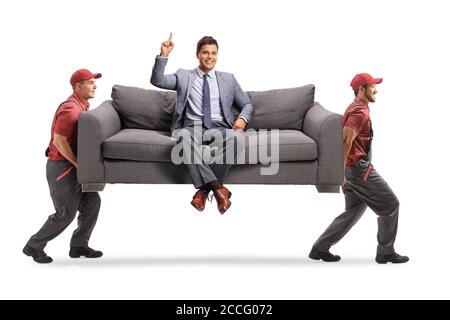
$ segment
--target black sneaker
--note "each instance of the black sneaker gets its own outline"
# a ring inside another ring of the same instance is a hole
[[[385,264],[389,262],[393,263],[394,264],[398,264],[405,263],[409,261],[409,258],[406,256],[402,256],[396,253],[392,253],[394,254],[386,255],[377,255],[375,261],[380,264]]]
[[[53,260],[51,257],[47,256],[45,252],[42,250],[38,250],[33,248],[27,244],[23,249],[23,253],[28,256],[31,256],[35,262],[42,264],[47,264],[52,262]]]
[[[86,257],[87,258],[98,258],[102,256],[104,254],[100,251],[97,251],[87,246],[85,247],[72,247],[69,252],[69,256],[72,258],[78,258],[82,256]]]
[[[340,256],[331,254],[329,251],[320,251],[314,247],[313,247],[308,257],[314,260],[322,260],[326,262],[337,262],[341,260]]]

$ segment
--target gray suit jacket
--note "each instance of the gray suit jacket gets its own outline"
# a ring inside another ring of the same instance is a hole
[[[168,59],[157,56],[153,68],[150,82],[155,86],[164,89],[173,90],[177,90],[177,98],[175,110],[173,116],[171,129],[172,133],[177,129],[180,129],[183,125],[186,106],[193,84],[195,77],[195,70],[179,69],[176,73],[169,75],[165,75],[164,72]],[[236,119],[231,109],[234,104],[240,111],[239,115],[250,121],[252,114],[254,113],[254,109],[248,96],[241,88],[233,74],[216,71],[217,80],[219,89],[221,107],[226,121],[232,127]]]

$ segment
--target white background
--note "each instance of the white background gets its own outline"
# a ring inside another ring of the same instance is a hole
[[[2,119],[0,127],[1,147],[0,298],[106,298],[185,299],[450,298],[448,231],[450,219],[447,205],[449,177],[448,154],[448,92],[449,62],[447,1],[325,1],[110,1],[33,1],[17,0],[0,3],[1,60],[0,79]],[[211,35],[218,39],[220,47],[217,69],[234,73],[244,90],[261,90],[299,86],[309,83],[316,84],[316,100],[332,111],[342,113],[354,97],[348,84],[355,73],[366,72],[386,80],[378,87],[378,101],[371,106],[375,134],[374,165],[395,191],[401,204],[396,250],[411,257],[409,264],[380,266],[375,261],[377,218],[370,209],[349,234],[331,250],[344,258],[337,265],[310,261],[307,257],[312,244],[344,206],[343,194],[318,194],[312,186],[230,186],[233,196],[231,209],[222,217],[211,203],[201,215],[188,204],[195,189],[189,185],[108,185],[102,196],[101,214],[90,244],[105,253],[101,260],[71,260],[68,256],[70,236],[75,224],[47,246],[46,251],[56,261],[50,265],[38,265],[21,253],[22,247],[53,211],[46,180],[44,151],[50,136],[50,125],[56,106],[70,94],[69,77],[77,68],[88,68],[105,76],[98,80],[97,97],[90,101],[93,109],[110,96],[112,85],[119,84],[150,88],[149,76],[161,42],[173,31],[175,46],[166,71],[196,67],[195,44],[203,35]]]

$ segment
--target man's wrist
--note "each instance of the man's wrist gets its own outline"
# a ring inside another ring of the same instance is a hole
[[[248,121],[245,117],[242,116],[239,116],[238,119],[242,119],[247,125]]]

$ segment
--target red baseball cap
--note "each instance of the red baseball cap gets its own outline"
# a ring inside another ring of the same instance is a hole
[[[70,82],[71,85],[73,86],[77,83],[81,81],[88,80],[93,78],[97,79],[103,76],[102,75],[101,73],[93,73],[86,69],[80,69],[76,71],[75,71],[71,77]]]
[[[378,84],[382,82],[384,80],[381,78],[374,78],[370,75],[366,73],[362,73],[356,75],[351,82],[350,86],[351,86],[353,90],[357,90],[360,86],[367,85]]]

